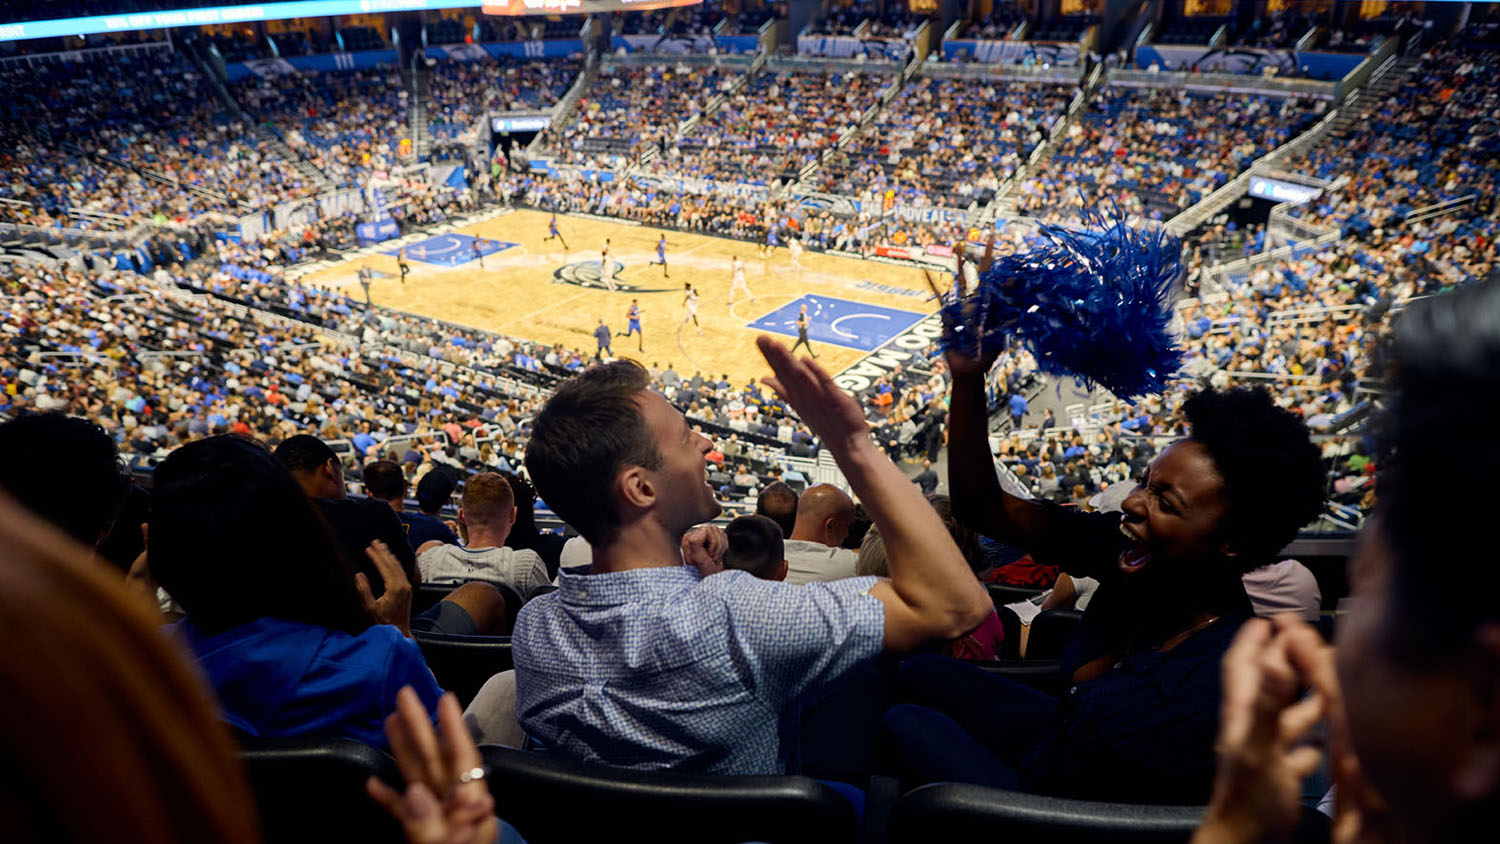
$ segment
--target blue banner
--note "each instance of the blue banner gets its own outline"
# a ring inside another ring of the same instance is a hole
[[[529,59],[552,58],[563,58],[582,53],[584,49],[581,39],[565,39],[563,40],[546,40],[511,42],[491,42],[480,45],[494,57],[504,56]]]
[[[355,229],[356,237],[362,246],[394,238],[399,235],[399,228],[394,220],[387,219],[372,223],[361,223],[356,225]]]
[[[445,185],[461,190],[467,187],[466,175],[464,166],[460,165],[455,167],[449,174],[445,182]]]
[[[760,46],[759,36],[753,35],[720,35],[715,38],[719,51],[729,53],[754,53],[758,51]]]

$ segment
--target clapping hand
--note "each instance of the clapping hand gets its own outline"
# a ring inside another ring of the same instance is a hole
[[[399,562],[383,542],[375,539],[367,549],[367,554],[374,564],[384,583],[384,591],[380,599],[375,598],[367,577],[363,572],[355,574],[356,587],[366,610],[378,623],[392,625],[398,628],[404,636],[411,638],[410,621],[412,597],[412,586]]]
[[[774,390],[836,455],[842,454],[861,441],[869,442],[869,424],[857,402],[835,383],[823,368],[808,358],[796,359],[783,344],[763,334],[757,338],[757,346],[776,375],[761,380]]]
[[[401,823],[411,844],[495,844],[498,832],[493,800],[485,780],[482,758],[463,722],[457,699],[450,693],[444,695],[438,706],[439,733],[435,735],[427,712],[416,692],[409,685],[398,691],[396,711],[388,717],[384,726],[396,763],[407,785],[405,793],[399,793],[373,776],[366,782],[367,793]]]
[[[1290,840],[1299,818],[1302,781],[1319,766],[1323,752],[1307,740],[1315,724],[1327,720],[1330,738],[1329,755],[1337,793],[1333,835],[1334,844],[1379,840],[1384,804],[1363,779],[1350,744],[1331,648],[1311,626],[1290,615],[1281,615],[1270,622],[1256,618],[1246,623],[1223,658],[1223,698],[1220,737],[1217,746],[1219,761],[1213,796],[1194,843]]]

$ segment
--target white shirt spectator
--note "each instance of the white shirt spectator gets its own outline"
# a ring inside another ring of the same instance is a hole
[[[504,584],[516,590],[523,600],[529,600],[542,587],[550,584],[545,564],[535,551],[496,547],[472,549],[457,545],[446,544],[426,550],[418,556],[418,565],[424,583],[479,580]]]
[[[1253,570],[1245,575],[1242,581],[1257,616],[1267,617],[1286,612],[1295,613],[1304,620],[1317,621],[1321,607],[1321,593],[1315,577],[1308,568],[1295,559],[1288,559]]]
[[[818,542],[803,540],[785,540],[784,552],[788,565],[788,572],[784,582],[795,585],[804,585],[808,583],[833,581],[856,576],[857,553],[851,549],[833,548]]]

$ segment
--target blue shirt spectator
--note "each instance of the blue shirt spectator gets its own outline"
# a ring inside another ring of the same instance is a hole
[[[518,676],[516,715],[526,732],[546,746],[576,758],[646,769],[680,768],[714,774],[771,774],[787,772],[796,740],[781,717],[788,704],[805,698],[881,652],[884,632],[884,605],[869,593],[877,579],[866,577],[797,586],[760,580],[742,571],[728,571],[705,578],[686,566],[581,575],[559,573],[559,591],[533,599],[519,614],[513,641]],[[619,648],[598,649],[600,640],[621,643]]]

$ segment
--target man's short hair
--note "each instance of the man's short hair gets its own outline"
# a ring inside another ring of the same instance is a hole
[[[769,518],[780,527],[784,536],[790,536],[795,525],[798,503],[798,495],[789,485],[781,481],[776,481],[765,486],[759,495],[756,505],[756,514]]]
[[[18,502],[87,546],[94,547],[107,535],[130,485],[120,461],[115,441],[93,421],[56,412],[24,414],[0,426],[0,483]]]
[[[315,472],[331,460],[338,461],[338,456],[331,447],[315,436],[304,434],[300,434],[290,437],[277,446],[274,452],[276,459],[291,472]]]
[[[367,464],[363,469],[363,482],[368,493],[373,497],[386,501],[405,497],[407,486],[406,478],[399,463],[387,460],[379,460]]]
[[[775,578],[785,557],[783,531],[776,522],[764,516],[756,515],[745,515],[734,519],[726,528],[729,546],[724,559],[725,568],[745,571],[760,579],[770,580]]]
[[[494,525],[508,520],[515,505],[514,493],[506,479],[496,472],[483,472],[472,476],[466,481],[461,501],[465,519],[469,524]]]
[[[525,464],[541,498],[594,547],[610,544],[618,535],[622,520],[613,493],[615,479],[630,465],[655,470],[663,461],[638,403],[638,396],[649,387],[650,373],[634,361],[620,360],[590,368],[564,382],[535,416]]]
[[[426,473],[417,483],[416,496],[421,512],[435,514],[450,501],[453,492],[456,488],[456,483],[447,473],[435,469]]]

